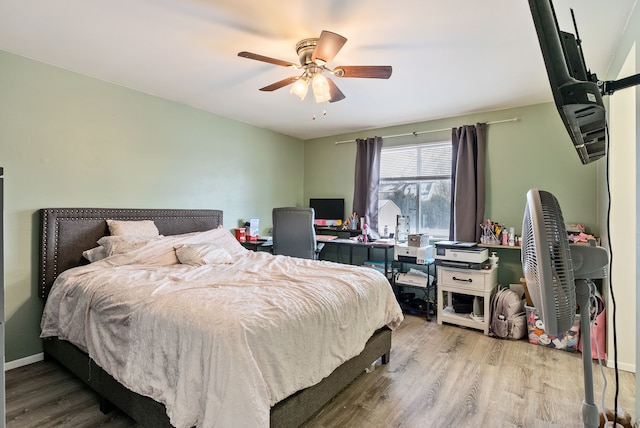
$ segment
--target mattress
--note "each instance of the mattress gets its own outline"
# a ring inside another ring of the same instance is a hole
[[[42,318],[42,337],[56,336],[81,348],[101,367],[129,389],[163,403],[172,424],[178,427],[249,426],[268,427],[270,406],[295,392],[319,382],[345,361],[359,354],[370,336],[382,326],[396,328],[402,320],[402,314],[386,277],[373,269],[322,261],[306,260],[245,250],[225,231],[213,231],[150,240],[141,246],[62,273],[52,288]],[[197,265],[180,263],[176,256],[176,247],[209,243],[218,243],[232,257],[223,261]]]

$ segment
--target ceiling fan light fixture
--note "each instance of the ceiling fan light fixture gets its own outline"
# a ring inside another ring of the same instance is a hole
[[[304,78],[300,78],[291,86],[290,91],[290,93],[294,94],[300,98],[302,100],[304,100],[308,90],[308,80]]]
[[[331,93],[330,89],[329,84],[326,77],[321,73],[316,73],[313,77],[312,82],[312,86],[315,99],[316,103],[320,103],[328,101],[331,99]]]
[[[273,83],[262,88],[259,90],[270,92],[291,85],[290,92],[296,95],[302,100],[306,97],[309,87],[312,87],[316,103],[341,101],[345,96],[335,83],[332,77],[348,78],[367,78],[388,79],[392,74],[392,66],[352,66],[344,65],[331,68],[327,66],[341,49],[347,40],[345,37],[327,30],[323,30],[318,38],[309,38],[301,40],[296,44],[296,51],[298,55],[299,64],[245,51],[239,52],[237,56],[302,71],[301,75],[289,77]],[[332,78],[323,76],[324,72],[330,73]]]

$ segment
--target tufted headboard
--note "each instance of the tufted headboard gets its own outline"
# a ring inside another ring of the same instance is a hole
[[[40,210],[41,217],[40,238],[41,236],[39,289],[41,298],[46,299],[56,277],[65,270],[87,263],[82,254],[84,250],[97,246],[96,242],[102,237],[110,233],[105,219],[134,220],[153,220],[161,235],[172,235],[213,229],[223,224],[223,212],[219,210],[195,209],[109,209],[87,208],[49,208]]]

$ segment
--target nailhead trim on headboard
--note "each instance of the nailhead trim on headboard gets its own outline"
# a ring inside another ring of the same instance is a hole
[[[155,220],[161,234],[167,235],[208,230],[223,224],[223,214],[222,210],[198,209],[111,209],[89,208],[49,208],[40,210],[41,216],[40,285],[40,296],[45,300],[55,279],[60,274],[59,269],[65,270],[83,263],[82,252],[96,245],[96,240],[108,233],[105,219],[134,220]],[[88,236],[77,233],[86,231]],[[71,253],[60,254],[63,250]],[[64,223],[65,227],[61,228]]]

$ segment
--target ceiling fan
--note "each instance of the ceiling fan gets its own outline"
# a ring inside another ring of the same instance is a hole
[[[318,38],[309,38],[299,41],[296,45],[296,49],[299,59],[300,65],[293,63],[245,51],[239,52],[238,56],[285,67],[291,67],[297,70],[302,70],[302,74],[289,77],[259,89],[263,91],[273,91],[293,83],[290,91],[304,100],[310,84],[317,104],[325,101],[334,102],[342,100],[345,96],[330,77],[324,76],[324,71],[336,77],[353,78],[371,78],[388,79],[392,73],[392,66],[337,66],[332,69],[325,65],[332,60],[347,41],[345,37],[329,31],[323,30]]]

